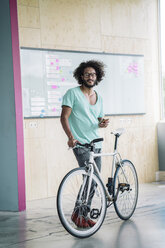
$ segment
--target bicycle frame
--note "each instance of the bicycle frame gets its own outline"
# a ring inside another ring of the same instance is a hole
[[[99,171],[95,162],[94,158],[98,157],[107,156],[113,156],[112,167],[111,174],[111,178],[114,178],[114,176],[116,164],[121,167],[123,174],[127,182],[128,182],[127,178],[122,167],[122,162],[121,164],[122,159],[118,151],[117,150],[117,145],[119,136],[123,133],[123,130],[119,130],[122,132],[116,133],[112,132],[112,134],[116,134],[115,135],[114,152],[112,153],[94,153],[93,148],[90,152],[90,156],[88,164],[85,165],[90,167],[89,179],[88,190],[87,189],[86,203],[88,200],[90,191],[92,180],[93,174],[95,170],[97,174],[102,182],[103,182],[103,181],[101,177],[101,173]],[[107,188],[105,187],[104,182],[103,185],[103,186],[106,193],[107,198],[109,201],[113,201],[114,200],[110,195]],[[82,187],[80,191],[80,196],[82,196],[82,192],[83,192],[85,186],[86,180],[83,183]]]
[[[113,156],[112,168],[111,175],[112,179],[114,176],[114,174],[116,162],[121,166],[121,156],[115,149],[113,153],[95,153],[92,151],[90,151],[90,156],[88,164],[85,166],[90,166],[90,171],[88,189],[86,199],[87,202],[88,200],[90,191],[92,180],[92,176],[95,170],[102,182],[101,174],[98,169],[96,164],[94,158],[98,157],[107,156]],[[109,201],[111,201],[113,200],[103,182],[103,186],[106,193],[106,195]],[[80,193],[80,196],[82,196],[82,193],[84,189],[86,181],[85,181],[82,186]]]

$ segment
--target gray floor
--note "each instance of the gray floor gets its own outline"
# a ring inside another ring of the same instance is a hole
[[[128,221],[121,221],[116,215],[112,207],[108,209],[106,218],[102,227],[96,234],[89,238],[81,240],[73,237],[67,233],[61,225],[57,216],[55,205],[55,199],[50,198],[50,199],[28,202],[27,205],[27,211],[19,213],[0,212],[0,247],[5,248],[5,247],[18,248],[53,248],[57,247],[80,248],[93,248],[91,247],[100,248],[126,248],[165,248],[165,183],[153,183],[149,184],[140,185],[139,199],[137,208],[132,218]]]

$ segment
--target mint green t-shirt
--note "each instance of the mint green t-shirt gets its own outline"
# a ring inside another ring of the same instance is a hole
[[[90,143],[93,139],[99,138],[99,136],[98,129],[99,129],[98,122],[99,124],[98,118],[102,118],[104,116],[103,113],[103,104],[101,96],[95,91],[97,95],[97,100],[95,105],[91,105],[83,93],[80,88],[80,86],[74,88],[72,88],[67,91],[63,98],[62,106],[67,106],[73,109],[69,117],[69,125],[74,138],[78,140],[82,144],[86,143]],[[96,144],[96,148],[101,148],[101,142],[97,143]]]

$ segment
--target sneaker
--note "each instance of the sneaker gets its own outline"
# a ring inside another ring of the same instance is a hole
[[[71,218],[71,220],[75,223],[78,217],[78,215],[77,211],[73,211]]]
[[[87,222],[90,227],[92,227],[97,223],[95,222],[89,218],[88,217]]]
[[[84,216],[78,216],[77,210],[76,212],[75,210],[72,214],[71,219],[76,225],[78,227],[82,228],[86,228],[90,227],[86,220]]]
[[[79,216],[76,221],[75,224],[78,226],[76,227],[85,228],[89,228],[90,227],[88,223],[84,217],[85,216]]]

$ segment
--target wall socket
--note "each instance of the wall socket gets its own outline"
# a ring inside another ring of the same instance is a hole
[[[38,127],[37,122],[32,121],[34,122],[29,122],[29,128],[37,128]]]

